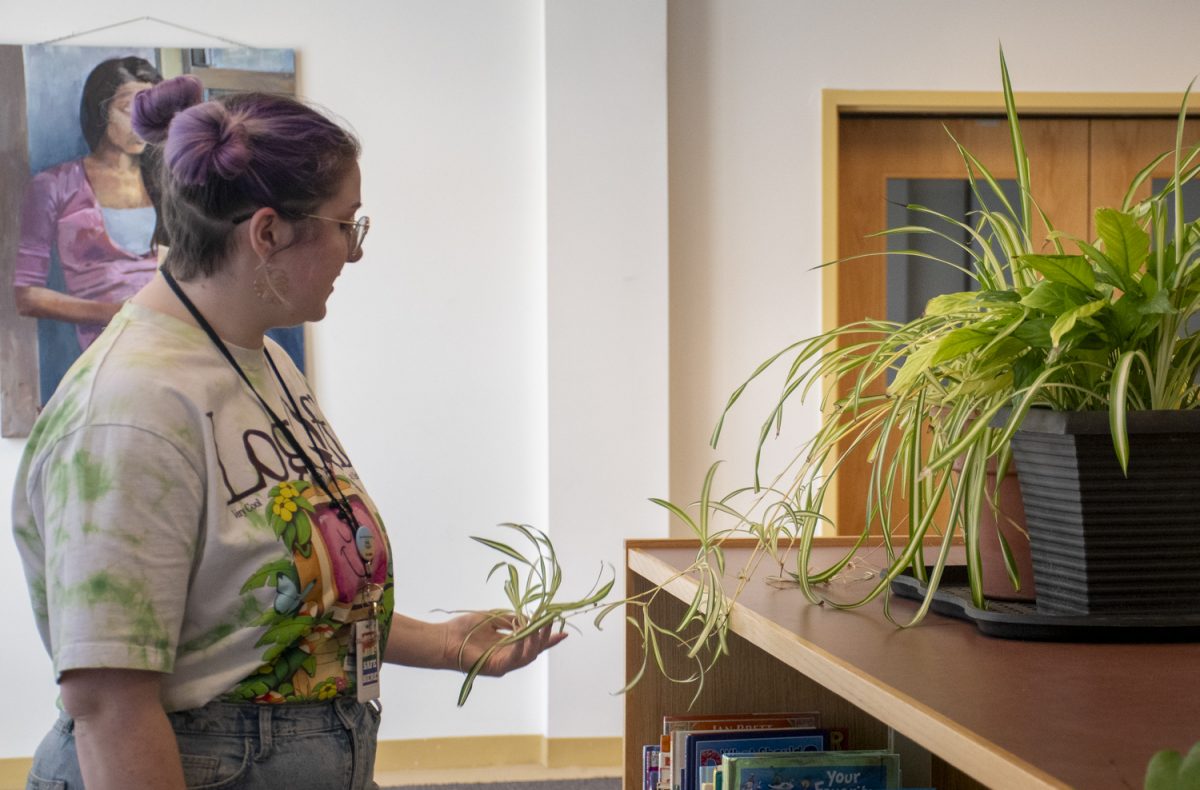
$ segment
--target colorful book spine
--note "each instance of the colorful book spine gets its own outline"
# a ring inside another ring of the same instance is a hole
[[[645,745],[643,748],[643,790],[658,790],[659,775],[660,769],[659,765],[660,745]]]

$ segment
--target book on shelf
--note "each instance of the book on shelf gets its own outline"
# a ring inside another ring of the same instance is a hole
[[[793,728],[817,728],[820,723],[820,713],[813,711],[798,712],[668,715],[663,717],[663,735],[660,741],[660,786],[667,790],[682,790],[682,770],[684,759],[684,737],[688,732],[725,730],[730,731]]]
[[[701,784],[713,781],[712,776],[723,755],[731,753],[780,753],[806,751],[826,751],[828,744],[828,735],[825,730],[808,728],[725,731],[690,731],[684,738],[684,760],[681,772],[682,790],[701,790]]]
[[[670,754],[671,740],[671,735],[665,733],[660,736],[660,747],[658,757],[659,761],[658,790],[670,790],[671,752]]]
[[[734,790],[894,790],[900,786],[899,756],[893,753],[882,751],[854,751],[828,752],[800,752],[756,754],[727,754],[722,758],[721,775],[721,787]]]
[[[803,711],[801,712],[750,712],[683,714],[669,714],[663,716],[663,732],[666,733],[679,728],[692,728],[687,725],[696,722],[725,721],[736,722],[748,728],[756,727],[755,720],[774,719],[783,719],[795,723],[791,726],[818,726],[820,721],[820,713],[816,711]],[[730,729],[740,728],[735,726]]]
[[[643,748],[643,761],[642,766],[643,786],[643,790],[658,790],[659,776],[659,755],[660,747],[656,743],[655,745],[645,745]]]

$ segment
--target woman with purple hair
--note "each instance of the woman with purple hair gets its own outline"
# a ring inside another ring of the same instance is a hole
[[[33,178],[26,190],[21,213],[21,232],[13,277],[14,297],[19,314],[74,323],[80,349],[86,349],[124,302],[151,279],[158,264],[153,241],[156,215],[143,171],[147,165],[146,142],[135,133],[130,120],[135,95],[163,79],[151,63],[135,55],[102,61],[87,75],[80,102],[80,125],[89,154],[44,170]],[[53,253],[58,253],[67,292],[61,293],[47,286]]]
[[[185,75],[138,94],[132,116],[138,135],[162,147],[161,219],[171,244],[160,272],[128,302],[64,378],[30,435],[14,495],[14,526],[37,622],[60,684],[63,713],[35,754],[30,786],[109,788],[372,788],[381,662],[462,671],[498,641],[507,625],[475,612],[432,624],[393,612],[393,555],[381,517],[303,377],[265,331],[321,319],[342,266],[360,259],[369,219],[360,215],[359,143],[348,131],[302,103],[269,94],[237,94],[203,102],[200,82]],[[484,674],[500,675],[526,664],[563,637],[545,630],[493,653]]]

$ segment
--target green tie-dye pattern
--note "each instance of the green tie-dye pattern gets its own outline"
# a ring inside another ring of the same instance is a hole
[[[41,575],[30,580],[29,586],[35,617],[39,619],[48,619],[48,610],[45,580]]]
[[[121,581],[112,577],[105,569],[94,574],[79,584],[62,590],[62,605],[82,605],[93,609],[104,604],[115,604],[130,614],[130,649],[140,652],[142,668],[169,671],[172,667],[164,665],[163,656],[169,656],[170,642],[166,631],[154,609],[153,596],[146,591],[144,584],[134,581]],[[150,651],[155,653],[152,659]]]
[[[59,508],[64,508],[74,501],[95,502],[112,490],[112,480],[101,462],[92,460],[92,455],[85,450],[80,450],[65,464],[56,465],[49,470],[49,490],[56,500],[52,503]]]
[[[28,462],[33,458],[44,444],[55,441],[63,435],[67,426],[72,424],[81,412],[81,402],[76,398],[67,395],[62,397],[56,409],[50,411],[37,421],[26,444],[23,458]]]
[[[233,615],[234,621],[230,623],[222,623],[215,626],[204,633],[182,644],[179,649],[180,656],[206,649],[235,631],[253,624],[261,614],[262,605],[251,593],[241,597],[241,606]]]
[[[85,539],[94,535],[107,534],[118,539],[135,548],[144,544],[145,536],[139,532],[128,530],[110,529],[106,530],[91,521],[80,524],[80,531]],[[56,547],[69,538],[65,528],[59,527],[56,531],[55,537],[56,541]]]
[[[29,516],[24,526],[18,526],[14,527],[14,535],[18,539],[30,550],[36,550],[40,548],[41,544],[41,540],[37,528],[35,519],[31,516]]]
[[[95,502],[112,489],[112,481],[102,462],[92,460],[91,454],[85,451],[78,451],[71,461],[77,484],[80,498],[83,502]]]

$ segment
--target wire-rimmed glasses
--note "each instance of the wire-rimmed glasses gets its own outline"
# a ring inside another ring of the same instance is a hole
[[[301,214],[308,218],[313,218],[337,223],[341,225],[351,227],[353,232],[352,243],[348,257],[354,259],[361,251],[363,242],[370,227],[370,218],[366,215],[353,220],[345,220],[331,217],[309,214]]]

